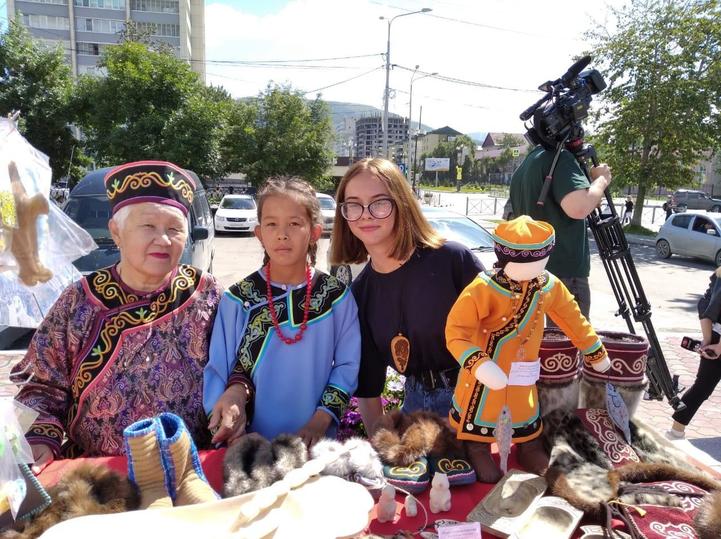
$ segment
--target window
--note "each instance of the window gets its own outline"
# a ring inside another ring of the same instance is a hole
[[[85,7],[106,9],[125,10],[125,0],[74,0],[74,5],[80,7]]]
[[[24,0],[26,1],[36,3],[48,4],[61,5],[68,5],[68,0]]]
[[[78,31],[113,34],[120,32],[123,29],[125,21],[123,20],[90,18],[81,18],[79,16],[76,20],[76,28]]]
[[[179,37],[179,24],[167,24],[163,23],[159,24],[140,22],[137,25],[140,30],[149,31],[153,36],[172,37]]]
[[[678,215],[674,216],[672,223],[673,226],[682,228],[687,229],[691,220],[692,215],[691,217],[690,213],[685,215]]]
[[[31,14],[33,15],[22,14],[22,21],[25,26],[44,29],[65,30],[69,30],[69,18],[60,16],[39,15]]]
[[[48,49],[53,50],[59,47],[61,48],[63,53],[67,54],[70,50],[70,42],[65,40],[44,39],[40,38],[35,38],[36,41],[44,47]]]
[[[98,55],[102,54],[107,46],[106,44],[93,43],[85,42],[77,42],[76,45],[77,53],[81,55],[100,56]]]
[[[222,202],[220,207],[226,209],[239,209],[252,210],[256,209],[255,201],[251,198],[234,198],[223,198]]]
[[[704,234],[716,234],[716,229],[711,221],[703,217],[696,217],[692,229],[696,232]]]
[[[131,10],[148,12],[171,13],[179,13],[179,0],[131,0]]]

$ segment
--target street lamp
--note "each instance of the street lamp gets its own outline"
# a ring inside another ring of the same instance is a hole
[[[416,65],[410,80],[409,99],[408,133],[408,159],[407,164],[409,181],[413,173],[411,169],[411,165],[414,161],[411,157],[411,142],[412,136],[411,129],[412,121],[411,123],[412,113],[412,97],[414,80],[420,80],[424,78],[436,76],[437,72],[425,74],[415,79],[419,65]],[[420,121],[418,128],[420,132]]]
[[[390,39],[391,25],[394,20],[398,18],[420,13],[426,13],[433,10],[430,8],[423,8],[423,9],[411,12],[400,14],[388,19],[382,16],[378,18],[382,20],[387,20],[387,39],[386,62],[385,72],[386,70],[384,97],[383,130],[383,156],[388,158],[388,116],[389,94],[389,82],[390,60]]]

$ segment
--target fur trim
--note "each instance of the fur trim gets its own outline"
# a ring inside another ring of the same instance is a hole
[[[606,408],[606,384],[602,383],[582,377],[580,383],[580,391],[578,408]],[[639,384],[622,384],[618,383],[614,384],[620,395],[626,404],[630,417],[633,417],[641,401],[643,393],[647,387],[647,382]]]
[[[694,522],[699,539],[717,539],[719,535],[719,530],[721,530],[721,491],[716,491],[705,496],[696,516]]]
[[[38,537],[52,526],[60,522],[81,516],[116,513],[138,509],[140,505],[140,497],[137,488],[125,477],[106,467],[83,464],[70,471],[54,486],[47,490],[52,502],[49,507],[27,523],[22,532],[17,537],[24,539],[30,539]]]
[[[350,480],[358,480],[364,485],[381,482],[383,478],[383,471],[382,464],[378,455],[368,441],[360,438],[350,438],[343,443],[334,440],[326,439],[320,441],[313,446],[310,451],[312,458],[319,458],[326,454],[341,454],[338,458],[326,466],[323,473],[327,475],[333,475]]]
[[[229,447],[224,455],[224,488],[223,493],[224,497],[232,497],[269,486],[273,483],[275,476],[273,465],[274,461],[273,450],[270,442],[257,433],[251,433],[240,438],[239,442]]]
[[[437,414],[425,411],[417,411],[406,415],[399,410],[395,410],[389,414],[383,415],[376,423],[371,443],[378,452],[384,463],[396,466],[408,466],[420,457],[431,456],[461,457],[465,455],[462,445],[445,421]]]
[[[223,493],[224,497],[231,497],[268,487],[276,481],[283,478],[288,472],[303,465],[307,460],[307,450],[305,445],[297,435],[282,434],[276,437],[272,443],[257,433],[251,433],[242,437],[238,443],[228,448],[224,457],[224,486]]]

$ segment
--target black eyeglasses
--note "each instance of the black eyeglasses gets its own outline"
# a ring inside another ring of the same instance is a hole
[[[356,221],[360,219],[366,209],[373,218],[380,219],[384,219],[390,216],[394,207],[394,201],[388,197],[375,200],[367,205],[365,205],[355,202],[345,202],[340,204],[341,215],[348,221]]]

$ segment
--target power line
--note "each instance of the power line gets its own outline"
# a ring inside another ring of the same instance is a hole
[[[518,92],[530,92],[537,93],[538,89],[530,89],[507,87],[472,81],[447,76],[438,74],[429,73],[399,65],[400,64],[394,64],[394,66],[402,70],[412,72],[416,71],[418,73],[439,80],[456,84],[493,89]]]
[[[316,89],[309,91],[303,93],[308,94],[317,92],[336,86],[343,84],[362,77],[379,70],[384,68],[386,66],[379,66],[363,73],[347,79]]]

